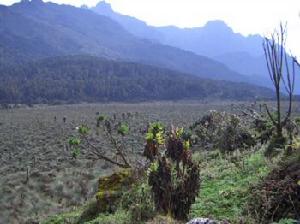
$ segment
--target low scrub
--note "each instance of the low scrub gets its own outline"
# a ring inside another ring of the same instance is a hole
[[[293,155],[290,157],[293,159],[287,159],[281,163],[279,167],[274,169],[261,183],[251,189],[251,197],[249,201],[249,209],[260,223],[268,223],[281,220],[283,218],[300,219],[300,152],[295,152],[299,154],[297,156]]]
[[[194,123],[191,127],[196,136],[195,143],[199,144],[202,148],[212,150],[217,148],[224,152],[228,152],[233,151],[237,149],[241,149],[248,148],[255,145],[256,142],[250,131],[250,127],[241,120],[237,115],[224,112],[211,111],[208,115],[205,116],[200,120]]]

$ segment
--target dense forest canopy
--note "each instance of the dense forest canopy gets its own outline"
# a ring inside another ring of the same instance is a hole
[[[272,91],[266,88],[259,87],[248,84],[202,79],[198,77],[181,73],[166,69],[129,62],[121,62],[90,56],[67,56],[50,58],[13,67],[2,67],[0,71],[0,102],[5,103],[43,103],[66,102],[127,101],[162,100],[201,99],[217,98],[218,99],[232,99],[241,100],[252,99],[256,97],[272,97]]]

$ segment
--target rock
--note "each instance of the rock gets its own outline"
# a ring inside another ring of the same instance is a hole
[[[212,220],[208,218],[195,218],[193,219],[186,224],[218,224],[220,223],[214,220]]]
[[[99,184],[98,191],[96,195],[97,202],[99,210],[99,212],[111,212],[115,210],[115,207],[117,203],[123,194],[123,192],[126,192],[135,181],[134,180],[134,175],[132,169],[123,169],[118,172],[114,173],[113,174],[109,176],[101,177],[99,180]]]

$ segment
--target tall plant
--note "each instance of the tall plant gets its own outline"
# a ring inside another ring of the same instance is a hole
[[[170,215],[177,219],[184,220],[187,218],[190,208],[198,193],[200,186],[200,172],[198,164],[194,163],[192,160],[190,146],[190,135],[181,128],[172,128],[170,132],[166,134],[162,125],[157,123],[152,125],[148,128],[147,141],[144,154],[152,163],[148,171],[148,181],[153,191],[155,206],[157,211]]]
[[[114,124],[112,120],[105,116],[101,115],[97,117],[96,123],[97,131],[102,131],[105,139],[107,140],[110,145],[114,150],[112,150],[113,154],[111,155],[107,155],[106,150],[98,145],[92,144],[93,139],[92,135],[89,135],[91,129],[86,125],[82,125],[78,127],[78,136],[75,136],[69,139],[69,145],[72,150],[72,154],[74,158],[77,158],[80,154],[81,149],[83,148],[87,151],[87,155],[92,158],[97,158],[122,168],[131,168],[132,166],[130,163],[126,154],[125,144],[119,139],[129,133],[129,127],[126,123],[122,123]]]
[[[269,117],[273,124],[276,128],[276,139],[282,139],[282,129],[286,124],[291,115],[294,88],[295,80],[295,65],[298,63],[295,57],[288,55],[285,49],[286,45],[287,31],[286,26],[283,26],[281,22],[279,30],[275,30],[271,36],[271,38],[265,38],[263,42],[263,47],[267,66],[269,75],[273,85],[275,89],[276,97],[276,116],[273,116],[266,104],[265,105],[266,110]],[[282,116],[281,106],[282,92],[282,84],[288,96],[288,108],[285,116]]]

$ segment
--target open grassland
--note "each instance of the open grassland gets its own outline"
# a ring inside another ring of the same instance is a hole
[[[228,104],[220,105],[192,104],[154,103],[152,104],[106,104],[102,105],[98,104],[51,106],[36,106],[32,108],[24,108],[4,110],[0,110],[0,195],[0,223],[22,223],[31,218],[44,217],[82,204],[88,199],[94,197],[99,176],[112,172],[113,167],[109,164],[104,162],[86,158],[72,159],[67,143],[70,136],[74,133],[77,126],[82,123],[86,123],[92,127],[96,124],[97,112],[111,116],[115,113],[118,120],[123,121],[122,114],[132,113],[132,118],[127,122],[131,125],[132,140],[135,144],[134,152],[139,153],[143,150],[144,137],[140,130],[146,127],[148,122],[159,120],[168,125],[172,124],[180,126],[187,126],[197,119],[208,110],[230,108]],[[104,138],[98,142],[104,147],[108,147]],[[63,117],[67,119],[63,123]]]
[[[97,189],[97,181],[100,176],[113,172],[114,168],[106,162],[85,157],[84,153],[77,159],[73,159],[68,144],[68,140],[76,131],[76,127],[83,123],[95,128],[97,114],[105,114],[115,118],[121,122],[127,122],[130,127],[130,134],[127,140],[131,143],[130,158],[133,160],[139,157],[144,147],[144,135],[143,131],[148,122],[161,121],[167,126],[172,125],[188,127],[210,110],[239,112],[250,103],[224,103],[183,103],[112,104],[92,104],[45,106],[41,105],[30,108],[23,108],[4,110],[0,110],[0,223],[24,223],[29,220],[42,220],[51,215],[76,208],[81,206],[94,197]],[[198,159],[201,163],[203,179],[200,195],[192,209],[191,215],[211,216],[222,219],[226,217],[236,221],[241,213],[241,208],[247,198],[245,192],[249,183],[258,181],[260,176],[265,175],[268,171],[268,163],[258,154],[243,155],[235,162],[226,158],[217,156],[207,161],[212,155],[205,156],[205,152],[201,152]],[[100,135],[97,144],[109,152],[111,149],[105,140]],[[299,114],[299,106],[295,105],[293,114]],[[119,216],[127,216],[122,211]],[[239,166],[245,166],[243,171]],[[199,203],[205,199],[206,203]],[[256,109],[260,109],[257,104]]]

